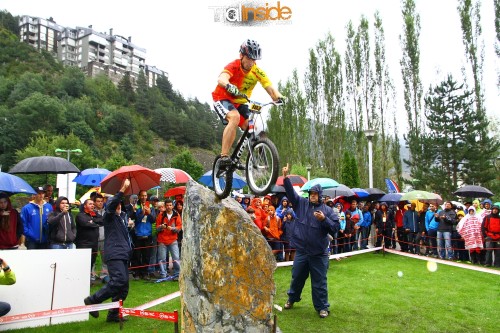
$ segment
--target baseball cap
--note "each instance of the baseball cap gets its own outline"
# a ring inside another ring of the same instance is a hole
[[[43,192],[47,192],[46,191],[43,186],[39,186],[35,188],[34,188],[37,193]]]
[[[152,195],[151,197],[150,195],[149,201],[159,201],[159,199],[156,195]]]

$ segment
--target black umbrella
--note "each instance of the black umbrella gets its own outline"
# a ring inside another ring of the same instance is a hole
[[[75,173],[79,173],[80,171],[74,164],[64,158],[52,156],[40,156],[36,157],[32,157],[24,159],[18,163],[9,170],[9,173],[14,174],[56,174]]]
[[[274,193],[286,193],[286,191],[284,187],[279,185],[274,185],[271,191],[269,192]]]
[[[339,186],[323,190],[323,196],[329,196],[333,198],[334,198],[338,196],[350,197],[354,197],[357,195],[350,188],[342,184],[339,185]]]
[[[490,197],[494,195],[490,190],[484,187],[476,185],[465,185],[453,193],[456,195],[462,197]]]
[[[375,201],[377,200],[386,194],[385,192],[377,188],[365,188],[364,190],[368,192],[369,194],[369,196],[365,198],[364,199],[368,201]]]

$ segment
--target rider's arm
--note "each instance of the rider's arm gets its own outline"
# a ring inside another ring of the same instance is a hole
[[[219,75],[218,80],[218,85],[222,87],[222,88],[226,88],[227,84],[229,83],[230,75],[230,74],[226,72],[223,72]]]
[[[265,88],[265,89],[270,96],[274,101],[278,100],[278,98],[283,97],[281,94],[274,86],[271,85]]]

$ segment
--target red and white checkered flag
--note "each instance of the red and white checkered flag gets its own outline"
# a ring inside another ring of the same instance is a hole
[[[192,177],[186,172],[180,169],[172,168],[160,168],[154,170],[161,175],[160,181],[172,183],[185,183],[192,179]]]

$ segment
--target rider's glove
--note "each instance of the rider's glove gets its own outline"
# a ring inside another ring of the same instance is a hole
[[[226,91],[232,95],[234,96],[238,96],[242,94],[241,93],[238,88],[234,85],[230,83],[229,82],[226,86]]]
[[[276,102],[280,104],[285,105],[286,103],[286,97],[282,96],[278,98]]]

